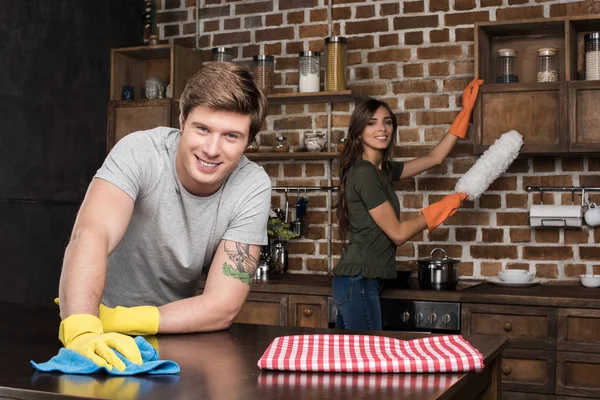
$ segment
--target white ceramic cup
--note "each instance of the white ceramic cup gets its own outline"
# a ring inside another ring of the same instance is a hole
[[[600,225],[600,207],[599,207],[594,203],[590,203],[588,207],[588,210],[585,212],[584,217],[586,224],[593,227],[598,226]]]

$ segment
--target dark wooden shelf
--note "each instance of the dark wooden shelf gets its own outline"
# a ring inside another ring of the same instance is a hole
[[[283,93],[269,94],[267,97],[270,105],[289,104],[302,104],[315,103],[338,102],[354,102],[354,101],[366,99],[366,96],[351,90],[346,90],[342,91],[316,92],[299,93],[297,92],[291,93]]]
[[[250,160],[259,161],[282,160],[324,160],[331,159],[339,157],[340,153],[336,152],[287,152],[283,153],[271,152],[257,152],[255,153],[244,153]]]

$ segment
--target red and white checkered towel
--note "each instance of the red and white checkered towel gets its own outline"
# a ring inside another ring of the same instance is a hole
[[[278,337],[272,342],[258,362],[258,367],[262,369],[294,371],[335,372],[398,373],[417,373],[481,371],[483,367],[483,356],[460,335],[434,336],[407,341],[381,336],[355,335],[316,334]]]

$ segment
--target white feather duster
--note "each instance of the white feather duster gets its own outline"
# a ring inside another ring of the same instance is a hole
[[[490,184],[506,171],[518,155],[523,142],[522,136],[516,130],[512,130],[501,135],[483,154],[476,162],[457,182],[454,190],[459,193],[465,193],[471,201],[480,197],[483,192],[490,186]]]

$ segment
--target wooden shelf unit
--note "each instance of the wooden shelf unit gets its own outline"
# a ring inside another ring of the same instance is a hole
[[[365,95],[349,90],[345,90],[343,91],[308,92],[300,93],[301,92],[288,93],[280,93],[270,94],[267,96],[269,105],[292,104],[326,103],[329,102],[349,102],[360,101],[366,99]]]
[[[484,80],[474,112],[474,154],[481,154],[502,134],[514,128],[525,137],[521,154],[549,154],[590,153],[600,151],[600,116],[596,118],[595,105],[600,99],[600,81],[581,81],[585,75],[584,37],[587,32],[600,31],[600,16],[577,17],[477,23],[475,27],[475,70],[477,75]],[[558,47],[559,68],[559,81],[551,83],[536,83],[537,69],[537,48]],[[501,48],[517,48],[517,72],[519,83],[505,84],[496,82],[496,51]]]
[[[285,160],[326,160],[338,158],[340,153],[336,152],[264,152],[249,152],[244,154],[251,160],[258,161]]]

